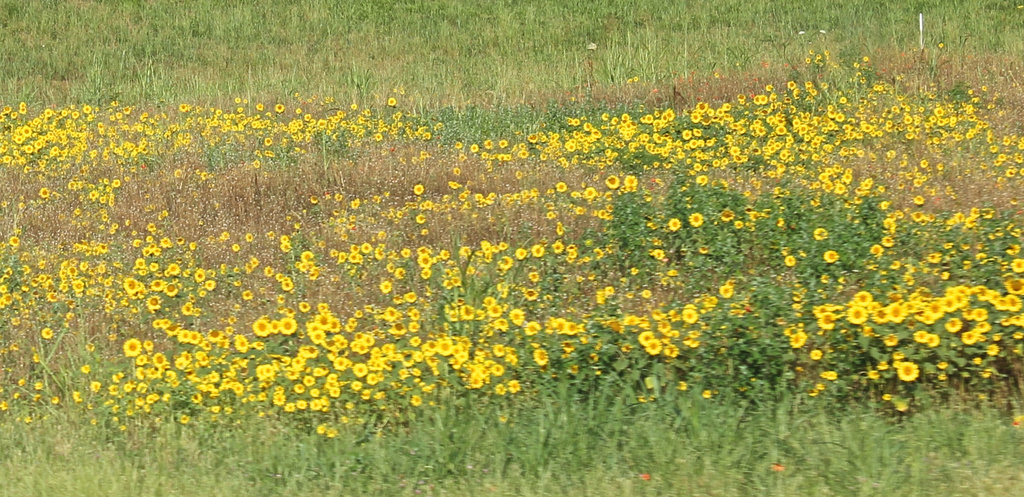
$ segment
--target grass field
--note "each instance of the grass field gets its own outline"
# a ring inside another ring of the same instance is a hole
[[[931,54],[952,60],[939,71],[976,77],[984,73],[1015,72],[1024,53],[1024,10],[1016,2],[999,0],[920,2],[825,1],[752,3],[732,0],[715,2],[677,2],[673,1],[584,3],[548,0],[532,2],[453,1],[341,2],[319,0],[312,2],[190,2],[188,8],[173,2],[98,1],[32,3],[5,1],[0,9],[0,51],[5,70],[0,79],[0,94],[11,100],[45,104],[86,103],[106,105],[111,99],[133,104],[224,101],[239,96],[255,99],[299,93],[365,101],[403,87],[418,104],[430,107],[476,104],[509,105],[565,100],[566,96],[608,91],[618,94],[630,78],[660,84],[732,74],[790,75],[786,65],[803,60],[807,48],[829,49],[848,58],[882,53],[892,58],[918,50],[918,13],[926,15],[925,45]],[[998,56],[999,64],[974,64],[969,59]]]
[[[1024,8],[1013,2],[886,3],[871,2],[574,4],[570,2],[257,3],[103,2],[0,3],[0,495],[284,495],[844,495],[1016,495],[1024,446],[1024,234],[1024,93],[1020,85]],[[925,50],[918,46],[917,13],[925,13]]]
[[[918,495],[1012,496],[1022,481],[1018,462],[1024,451],[1022,431],[1009,425],[1002,413],[979,408],[932,410],[898,422],[859,408],[830,414],[821,406],[794,406],[790,401],[759,409],[688,400],[655,409],[611,408],[615,401],[599,398],[584,404],[569,402],[529,407],[505,424],[496,410],[464,405],[437,411],[399,431],[381,437],[352,431],[332,440],[274,422],[256,422],[239,428],[157,425],[127,434],[60,429],[58,424],[2,427],[0,471],[4,476],[3,496],[54,495],[286,495],[299,492],[326,495],[522,495],[641,496],[688,495],[868,496],[893,494]]]

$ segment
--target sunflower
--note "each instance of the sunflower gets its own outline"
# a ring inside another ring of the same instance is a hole
[[[542,367],[548,365],[548,356],[547,352],[543,349],[535,349],[533,355],[534,360],[538,365]]]
[[[859,325],[864,324],[868,319],[869,315],[868,311],[864,307],[858,306],[853,306],[849,308],[846,316],[848,321],[852,324]]]
[[[719,291],[721,296],[727,299],[732,297],[734,293],[734,287],[732,282],[728,282],[720,287]]]
[[[654,342],[657,342],[658,340],[653,332],[646,331],[639,334],[638,341],[641,346],[648,347]]]
[[[132,338],[126,341],[123,346],[123,349],[126,357],[136,357],[140,355],[142,348],[141,342],[137,339]]]
[[[620,180],[617,176],[613,175],[607,178],[605,182],[606,186],[610,189],[615,190],[619,188],[621,184]]]
[[[958,318],[951,318],[944,326],[947,331],[951,333],[956,333],[961,330],[963,325],[962,321]]]
[[[688,306],[683,309],[682,313],[682,317],[685,323],[690,324],[696,323],[699,319],[699,314],[695,307]]]
[[[1020,279],[1010,279],[1005,282],[1005,286],[1007,290],[1010,294],[1019,295],[1024,294],[1024,280]]]
[[[819,327],[823,330],[830,330],[834,329],[836,321],[839,318],[834,313],[830,312],[824,312],[819,315],[817,322]]]
[[[830,264],[834,263],[839,260],[840,256],[837,252],[833,250],[829,250],[823,254],[823,258],[826,263]]]
[[[702,214],[698,213],[694,213],[689,216],[689,223],[694,227],[700,227],[704,222],[704,218]]]
[[[289,335],[293,334],[297,329],[297,323],[293,318],[289,317],[285,317],[279,321],[280,330],[282,334]]]
[[[654,356],[660,354],[663,349],[663,344],[659,341],[655,340],[650,343],[645,347],[645,351],[650,355]]]
[[[680,220],[676,218],[673,218],[668,221],[667,226],[668,230],[673,232],[677,231],[681,228],[682,224]]]
[[[920,370],[918,364],[911,362],[900,362],[895,365],[900,380],[907,382],[913,382],[918,378]]]

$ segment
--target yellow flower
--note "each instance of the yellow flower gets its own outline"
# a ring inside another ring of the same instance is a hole
[[[868,311],[864,307],[858,306],[851,306],[848,311],[846,315],[847,319],[851,324],[858,325],[864,324],[868,319],[869,315]]]
[[[683,321],[688,324],[693,324],[698,321],[700,316],[696,308],[691,305],[689,305],[683,309],[682,314]]]
[[[54,333],[52,329],[48,327],[47,328],[43,328],[41,331],[41,337],[46,340],[49,340],[53,338]]]
[[[918,365],[912,362],[899,362],[896,366],[899,379],[905,382],[913,382],[919,377],[919,369]]]
[[[533,353],[534,360],[538,365],[543,367],[547,365],[549,360],[547,352],[543,349],[535,349]]]
[[[135,357],[140,355],[142,347],[141,342],[137,339],[133,338],[126,341],[123,345],[123,350],[126,357]]]
[[[895,335],[893,334],[889,334],[884,340],[885,345],[889,347],[895,347],[899,342],[899,338]]]
[[[682,224],[680,220],[676,218],[673,218],[668,221],[667,226],[668,230],[673,232],[677,231],[681,228]]]
[[[610,189],[614,190],[620,188],[620,181],[618,177],[614,175],[607,177],[605,182],[606,186]]]
[[[960,331],[963,325],[962,321],[958,318],[951,318],[944,326],[947,331],[951,333],[956,333]]]
[[[699,213],[694,213],[689,216],[689,223],[694,227],[700,227],[704,222],[704,217]]]
[[[811,351],[809,355],[812,360],[817,361],[823,358],[823,352],[820,350],[816,349]]]
[[[1024,294],[1024,279],[1010,279],[1005,282],[1005,286],[1008,292],[1015,295],[1019,295]]]
[[[722,297],[727,299],[732,297],[734,293],[734,288],[732,282],[728,282],[720,287],[719,291]]]
[[[839,255],[835,250],[830,250],[823,253],[823,258],[825,262],[830,264],[834,263],[839,260]]]
[[[818,317],[818,323],[819,327],[823,330],[831,330],[835,328],[837,317],[834,313],[830,312],[822,312]]]

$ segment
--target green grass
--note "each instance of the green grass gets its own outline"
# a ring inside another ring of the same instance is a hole
[[[0,6],[0,103],[24,101],[47,104],[121,101],[135,103],[220,100],[236,97],[279,97],[294,93],[328,95],[344,100],[366,100],[405,87],[408,99],[429,107],[462,106],[468,103],[503,104],[533,103],[606,86],[620,86],[633,76],[647,82],[663,82],[695,75],[761,70],[801,60],[810,44],[850,55],[914,51],[918,46],[917,13],[926,14],[926,46],[957,56],[993,54],[1019,59],[1024,53],[1024,11],[1012,0],[969,0],[940,2],[814,1],[758,2],[728,0],[680,2],[675,0],[585,2],[542,0],[528,2],[481,0],[332,1],[290,2],[271,0],[262,2],[81,0],[73,2],[3,0]],[[598,49],[586,50],[592,41]]]
[[[558,495],[588,496],[681,495],[857,496],[888,495],[1011,496],[1023,482],[1018,462],[1024,457],[1024,429],[1012,428],[1012,418],[1005,412],[984,408],[960,409],[940,407],[902,419],[888,418],[866,408],[845,408],[837,414],[819,405],[799,405],[786,401],[762,407],[706,401],[696,396],[662,404],[627,407],[609,398],[596,398],[587,403],[551,400],[522,410],[503,423],[497,410],[453,401],[404,427],[386,427],[379,433],[357,427],[329,440],[298,427],[266,419],[242,426],[181,426],[171,423],[120,432],[97,428],[63,414],[50,420],[0,426],[0,496],[69,495],[169,496],[174,495],[292,495],[299,492],[321,495]],[[786,469],[773,471],[775,463]]]

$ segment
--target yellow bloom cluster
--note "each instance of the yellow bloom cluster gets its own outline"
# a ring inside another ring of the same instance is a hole
[[[752,396],[784,388],[822,399],[863,395],[900,402],[926,392],[989,394],[1018,379],[1024,345],[1024,273],[1018,198],[1024,138],[990,124],[1000,110],[985,94],[955,101],[933,92],[910,96],[879,80],[860,62],[841,82],[798,82],[720,104],[596,116],[570,116],[523,137],[441,143],[433,134],[447,127],[396,111],[384,118],[354,107],[339,111],[328,98],[267,105],[238,100],[233,110],[182,105],[171,110],[81,106],[32,112],[25,105],[0,111],[0,179],[20,188],[1,200],[0,301],[0,411],[60,404],[64,397],[119,426],[140,415],[193,423],[246,414],[311,420],[329,436],[339,423],[404,416],[451,393],[501,402],[546,394],[565,382],[587,392],[592,385],[611,385],[642,402],[692,389],[707,399],[724,390]],[[70,370],[76,381],[53,381]]]

